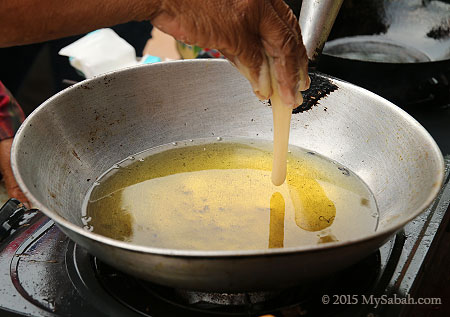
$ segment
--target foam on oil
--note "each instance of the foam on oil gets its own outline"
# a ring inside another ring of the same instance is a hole
[[[164,248],[195,250],[236,250],[293,247],[356,239],[376,230],[378,221],[378,213],[375,199],[365,183],[347,168],[321,156],[297,147],[289,147],[286,182],[279,187],[271,183],[272,153],[273,142],[240,138],[217,138],[184,141],[161,146],[142,152],[116,164],[98,179],[87,195],[83,207],[83,222],[93,231],[108,237],[141,245]]]

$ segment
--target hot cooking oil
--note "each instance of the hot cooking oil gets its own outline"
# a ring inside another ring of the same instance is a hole
[[[378,219],[377,206],[373,195],[364,182],[346,167],[317,154],[298,147],[291,146],[288,155],[286,182],[279,187],[271,183],[272,153],[273,142],[241,138],[218,138],[182,141],[153,148],[130,157],[116,164],[101,176],[87,194],[83,208],[83,218],[89,228],[101,235],[140,245],[173,249],[198,250],[237,250],[294,247],[349,240],[364,236],[376,230]]]

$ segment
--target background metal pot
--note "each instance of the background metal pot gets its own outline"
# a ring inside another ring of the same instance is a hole
[[[317,66],[318,70],[366,88],[402,106],[426,105],[432,102],[442,104],[450,102],[450,21],[448,13],[450,9],[450,1],[401,0],[397,1],[383,0],[358,1],[354,0],[345,0],[341,8]]]
[[[19,184],[34,205],[55,221],[63,232],[94,255],[121,270],[155,282],[179,288],[209,291],[229,291],[258,290],[284,287],[331,273],[354,263],[378,248],[394,233],[426,208],[437,194],[443,179],[443,158],[431,136],[410,116],[389,102],[365,90],[338,80],[331,80],[338,88],[309,111],[293,115],[290,143],[318,152],[348,167],[363,179],[374,193],[380,212],[380,223],[378,231],[358,240],[294,248],[247,251],[200,251],[157,249],[118,241],[84,230],[81,215],[82,200],[93,181],[110,166],[134,153],[159,145],[175,141],[215,136],[240,136],[272,140],[272,110],[257,100],[248,83],[228,62],[217,60],[193,60],[156,64],[115,72],[77,84],[52,97],[31,114],[18,132],[12,148],[12,167]],[[314,80],[327,80],[319,76]]]

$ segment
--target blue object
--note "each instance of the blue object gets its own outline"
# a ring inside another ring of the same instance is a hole
[[[92,31],[86,34],[89,35],[90,35],[99,31],[101,29],[97,29],[97,30]]]
[[[148,55],[142,62],[142,64],[146,64],[158,62],[161,62],[161,58],[160,58],[156,56],[154,56]]]

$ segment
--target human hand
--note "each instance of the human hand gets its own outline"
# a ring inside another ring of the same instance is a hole
[[[194,44],[199,46],[218,49],[231,61],[250,82],[255,93],[260,99],[269,99],[276,88],[279,92],[282,102],[289,106],[294,107],[302,103],[301,90],[308,89],[310,83],[307,70],[308,59],[302,40],[299,24],[289,7],[281,0],[211,0],[207,1],[199,0],[182,1],[176,0],[161,0],[159,7],[150,18],[154,26],[187,44]],[[274,76],[277,87],[271,87],[271,75]]]
[[[5,179],[5,187],[10,198],[15,198],[25,205],[26,208],[31,208],[31,205],[27,198],[21,190],[15,180],[14,178],[12,181],[6,181]]]
[[[31,206],[28,200],[19,187],[14,177],[13,173],[11,169],[10,160],[11,148],[13,140],[14,139],[10,138],[6,139],[0,141],[0,171],[3,177],[5,183],[5,187],[9,196],[17,199],[21,202],[28,208],[32,207]]]

